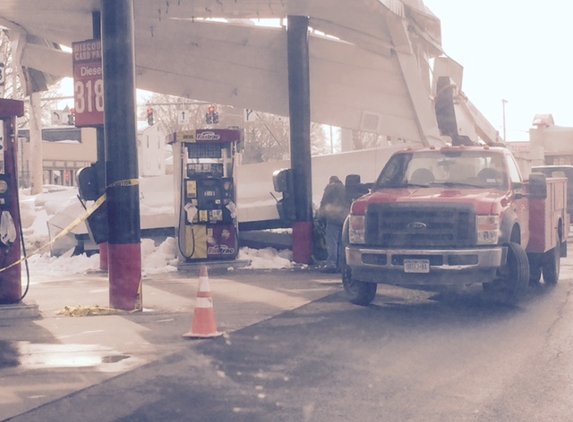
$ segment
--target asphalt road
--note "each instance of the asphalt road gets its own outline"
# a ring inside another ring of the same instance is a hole
[[[341,289],[321,299],[218,338],[189,343],[188,347],[153,362],[10,419],[14,421],[209,421],[430,421],[573,421],[573,351],[572,306],[569,300],[573,284],[573,269],[568,259],[563,262],[561,282],[553,289],[542,285],[530,289],[524,301],[517,307],[495,306],[483,300],[478,292],[449,297],[382,286],[375,300],[368,308],[349,304]]]

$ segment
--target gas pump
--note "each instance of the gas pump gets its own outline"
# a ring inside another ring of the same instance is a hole
[[[230,260],[236,258],[238,251],[238,222],[236,204],[236,170],[242,138],[242,131],[238,129],[202,129],[178,132],[172,135],[172,142],[174,162],[176,216],[179,218],[176,226],[179,257],[186,261],[207,260]]]
[[[17,133],[16,118],[24,115],[24,106],[22,101],[6,99],[0,99],[0,268],[5,270],[0,271],[0,304],[7,304],[17,302],[22,299],[21,277],[21,266],[19,262],[21,255],[21,238],[17,172]]]

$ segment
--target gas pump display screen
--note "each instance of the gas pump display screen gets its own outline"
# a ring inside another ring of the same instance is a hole
[[[219,207],[222,202],[222,194],[221,183],[220,179],[204,179],[197,182],[198,194],[198,204],[200,208],[208,208]]]
[[[188,163],[187,166],[187,176],[190,177],[219,177],[219,178],[223,176],[223,163]]]
[[[222,144],[218,144],[214,143],[211,144],[207,143],[187,143],[188,158],[222,158]]]

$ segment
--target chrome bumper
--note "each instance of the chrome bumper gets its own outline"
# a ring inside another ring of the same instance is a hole
[[[351,245],[346,247],[346,263],[352,270],[352,274],[357,280],[388,284],[408,284],[423,285],[427,284],[446,285],[481,283],[493,280],[498,269],[506,263],[507,257],[507,248],[502,246],[456,250],[446,249],[378,249]],[[430,266],[421,272],[406,272],[403,259],[412,260],[428,260]]]

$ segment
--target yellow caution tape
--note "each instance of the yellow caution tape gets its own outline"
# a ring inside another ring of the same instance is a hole
[[[122,180],[116,181],[112,183],[107,186],[108,188],[115,187],[126,187],[139,185],[139,179],[125,179],[127,180]]]
[[[141,300],[142,294],[142,283],[140,279],[134,310],[125,310],[107,307],[101,307],[98,305],[94,305],[90,307],[87,307],[80,305],[73,307],[66,306],[62,309],[56,312],[57,315],[62,315],[74,317],[80,317],[102,315],[121,315],[137,313],[143,311],[143,308]]]
[[[102,194],[90,207],[84,211],[84,213],[75,219],[65,228],[48,243],[44,245],[30,253],[28,255],[9,265],[0,269],[0,273],[5,271],[21,263],[26,260],[32,256],[37,254],[55,242],[68,234],[75,228],[80,224],[86,220],[90,216],[104,203],[106,199],[106,195]]]
[[[95,305],[90,307],[86,307],[79,305],[75,307],[70,307],[66,306],[62,309],[56,312],[57,315],[62,315],[76,317],[80,317],[102,315],[117,315],[134,313],[139,311],[137,308],[132,311],[126,311],[118,309],[106,307],[102,307]]]
[[[48,243],[44,245],[13,263],[0,269],[0,273],[5,271],[27,260],[28,258],[37,254],[55,242],[68,234],[81,223],[87,220],[87,218],[93,214],[106,200],[106,194],[103,194],[85,212],[74,220]],[[139,179],[128,179],[124,180],[119,180],[108,185],[108,188],[113,187],[122,187],[139,185]]]
[[[142,297],[142,281],[140,280],[136,297],[136,301],[135,306],[133,312],[141,311],[143,310]]]
[[[127,311],[106,307],[101,307],[97,305],[90,307],[84,307],[80,305],[73,308],[66,306],[56,314],[60,315],[64,315],[76,317],[99,315],[109,315],[128,314],[142,311],[142,305],[141,301],[142,291],[142,284],[140,280],[137,296],[135,309],[131,311]],[[59,233],[48,243],[35,250],[26,256],[4,268],[0,268],[1,273],[23,262],[32,256],[37,254],[44,249],[68,234],[80,224],[88,219],[106,200],[106,194],[103,194],[88,208],[80,216],[75,219],[65,228]],[[139,184],[139,179],[131,179],[114,182],[107,187],[126,186],[134,186]]]
[[[81,223],[86,221],[106,200],[106,194],[104,193],[82,214],[74,220],[48,243],[37,249],[23,258],[7,267],[0,268],[0,273],[24,261],[30,257],[38,253],[55,242],[68,234]],[[139,179],[125,179],[127,180],[122,180],[111,183],[108,187],[115,187],[134,186],[139,185]]]

